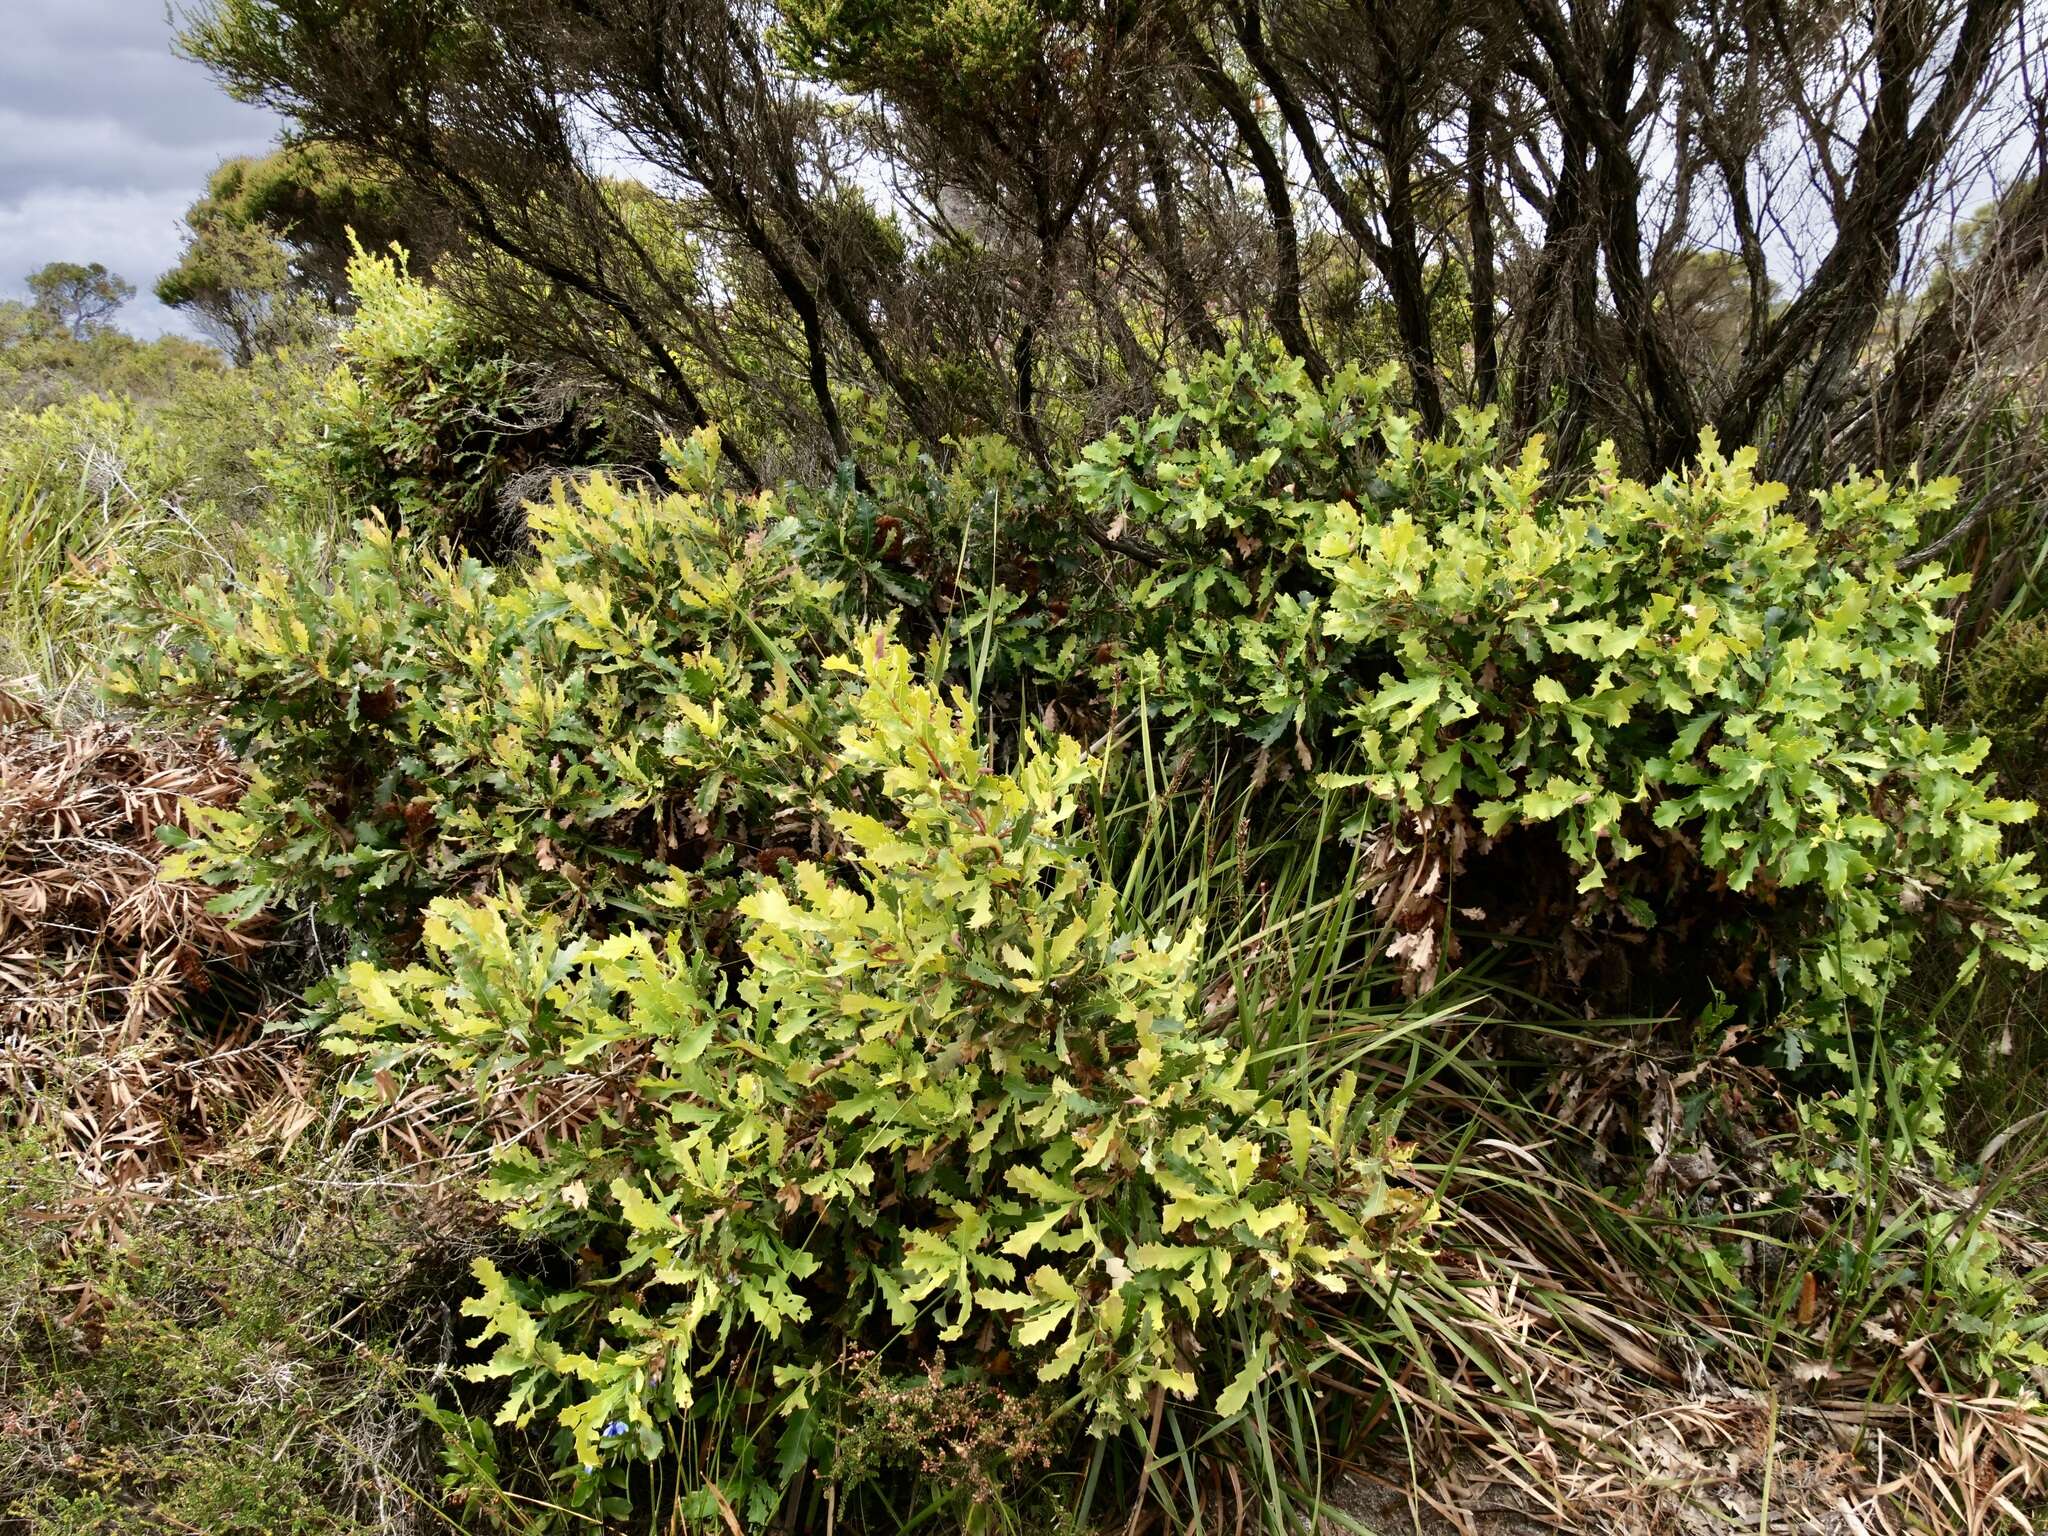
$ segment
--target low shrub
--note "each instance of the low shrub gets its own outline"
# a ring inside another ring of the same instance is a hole
[[[818,747],[831,734],[831,690],[812,667],[837,633],[832,588],[807,577],[795,557],[796,525],[768,498],[742,498],[712,486],[716,439],[706,433],[675,459],[686,489],[668,494],[590,476],[530,510],[534,559],[503,570],[437,552],[414,533],[372,521],[338,544],[301,540],[270,549],[231,583],[210,579],[168,598],[149,588],[126,594],[129,645],[110,673],[113,694],[214,719],[255,772],[238,807],[199,815],[175,869],[225,886],[228,910],[302,909],[373,944],[411,942],[426,904],[439,893],[511,883],[533,905],[580,918],[649,912],[643,888],[680,868],[715,876],[778,850],[790,856],[814,832],[813,785],[834,770]]]
[[[877,1354],[893,1375],[1004,1395],[1006,1375],[1063,1389],[1062,1435],[1132,1426],[1162,1390],[1237,1414],[1285,1339],[1306,1326],[1305,1296],[1371,1291],[1420,1258],[1430,1203],[1388,1179],[1399,1157],[1348,1076],[1314,1098],[1280,1074],[1258,1086],[1249,1057],[1198,1008],[1199,933],[1150,936],[1119,929],[1115,894],[1070,826],[1098,767],[1070,740],[1026,739],[1008,772],[988,765],[964,697],[917,681],[908,653],[877,632],[829,667],[854,679],[837,749],[873,802],[831,815],[845,858],[756,879],[741,903],[738,982],[679,928],[581,939],[515,902],[436,903],[421,964],[397,971],[350,967],[329,1044],[358,1063],[355,1092],[375,1102],[427,1077],[529,1104],[571,1074],[613,1084],[610,1099],[573,1134],[531,1135],[503,1152],[487,1189],[516,1227],[584,1257],[569,1289],[477,1265],[482,1293],[464,1305],[495,1352],[470,1374],[502,1385],[506,1422],[552,1418],[582,1501],[624,1497],[633,1460],[700,1446],[698,1473],[758,1522],[807,1465],[831,1477],[842,1432],[877,1401],[847,1361]]]
[[[0,1254],[0,1528],[8,1536],[94,1536],[112,1532],[200,1530],[225,1536],[359,1536],[427,1529],[428,1435],[410,1405],[416,1387],[405,1330],[433,1316],[433,1288],[424,1280],[434,1229],[415,1199],[395,1198],[366,1177],[340,1179],[302,1156],[261,1174],[216,1172],[209,1188],[128,1212],[120,1242],[73,1233],[77,1176],[44,1140],[0,1139],[0,1216],[11,1235]]]

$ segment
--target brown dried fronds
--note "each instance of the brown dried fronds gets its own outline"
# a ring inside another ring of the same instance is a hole
[[[1464,867],[1468,851],[1482,841],[1469,815],[1454,805],[1412,812],[1367,837],[1358,879],[1360,896],[1368,897],[1392,936],[1387,947],[1388,957],[1398,963],[1404,996],[1415,997],[1432,989],[1444,964],[1460,959],[1457,937],[1449,922],[1454,881]],[[1470,912],[1461,915],[1477,920],[1486,914]]]
[[[20,707],[0,722],[0,1084],[14,1121],[59,1131],[87,1184],[128,1193],[150,1189],[177,1165],[220,1144],[232,1129],[256,1130],[290,1139],[311,1123],[299,1050],[286,1041],[264,1036],[250,964],[265,940],[256,926],[208,911],[206,888],[159,880],[160,828],[182,825],[187,806],[229,804],[242,792],[244,776],[218,743],[97,723],[61,733],[45,728],[33,707]]]
[[[1363,1456],[1331,1502],[1372,1529],[1448,1536],[1533,1536],[1540,1532],[1601,1532],[1616,1536],[1694,1536],[1764,1529],[1859,1536],[2031,1532],[2048,1496],[2048,1411],[2036,1395],[1971,1394],[1943,1389],[1913,1370],[1913,1389],[1892,1402],[1872,1396],[1867,1376],[1792,1366],[1740,1383],[1718,1374],[1676,1334],[1661,1341],[1592,1295],[1570,1301],[1475,1275],[1467,1292],[1479,1341],[1496,1360],[1514,1363],[1522,1384],[1510,1392],[1471,1373],[1455,1373],[1447,1391],[1430,1391],[1404,1377],[1389,1384],[1407,1425],[1405,1441]]]

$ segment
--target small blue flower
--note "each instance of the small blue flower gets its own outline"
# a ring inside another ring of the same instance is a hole
[[[601,1438],[609,1440],[625,1436],[629,1431],[629,1426],[625,1421],[615,1420],[606,1425],[601,1432]]]

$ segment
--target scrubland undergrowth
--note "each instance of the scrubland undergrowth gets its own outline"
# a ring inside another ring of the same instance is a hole
[[[1526,12],[1447,20],[1472,71],[1437,78],[1431,127],[1374,119],[1357,163],[1310,158],[1441,61],[1345,53],[1368,30],[1310,7],[689,7],[218,0],[185,16],[184,46],[306,139],[215,174],[163,293],[231,353],[112,332],[118,277],[54,262],[0,335],[0,1230],[0,1533],[481,1532],[2024,1531],[2048,1509],[2048,932],[2039,874],[2048,695],[2039,303],[2047,200],[2022,180],[1892,294],[1902,222],[1951,162],[2021,10],[1964,0],[1956,46],[1921,11],[1723,18],[1811,90],[1789,132],[1857,147],[1830,205],[1842,249],[1780,295],[1752,229],[1739,256],[1677,241],[1637,275],[1640,111]],[[1710,164],[1740,225],[1766,142],[1756,70],[1643,43],[1624,6],[1570,24],[1670,99],[1681,222]],[[662,188],[589,164],[591,122],[624,136]],[[886,166],[930,227],[877,207],[847,165]],[[1919,189],[1885,219],[1866,191],[1881,164]],[[1872,120],[1814,120],[1829,90]],[[430,263],[357,234],[411,232]]]
[[[106,559],[65,546],[88,607],[120,632],[94,654],[109,699],[152,725],[63,726],[27,688],[10,697],[1,815],[10,1077],[5,1455],[11,1528],[265,1530],[1352,1528],[1432,1518],[1646,1530],[1846,1519],[1867,1530],[1986,1528],[2020,1517],[2043,1486],[2041,1262],[2027,1071],[2044,938],[2025,804],[2039,635],[2015,620],[1937,696],[1963,578],[1904,558],[1952,504],[1947,484],[1859,477],[1800,507],[1715,443],[1659,482],[1500,456],[1484,413],[1423,439],[1384,373],[1311,381],[1297,363],[1229,349],[1048,479],[989,445],[966,473],[755,494],[732,486],[711,431],[667,446],[659,477],[571,473],[508,526],[414,487],[394,520],[313,515],[167,580],[146,539],[108,523]],[[361,359],[456,345],[415,279],[361,256],[362,314],[314,413],[256,462],[282,497],[386,505],[359,452],[390,440],[419,375]],[[1048,568],[1030,542],[1055,515],[1116,525],[1115,546]]]

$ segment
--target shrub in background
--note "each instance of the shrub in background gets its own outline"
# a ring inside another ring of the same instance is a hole
[[[640,890],[678,866],[712,873],[811,835],[812,785],[833,769],[818,747],[830,735],[830,694],[811,669],[836,634],[833,589],[808,578],[793,557],[797,527],[770,498],[742,498],[712,485],[716,437],[705,433],[675,456],[683,491],[665,493],[591,476],[530,511],[534,559],[514,569],[436,553],[419,536],[372,521],[338,544],[301,540],[270,549],[231,583],[203,580],[174,598],[138,587],[127,593],[129,644],[110,674],[113,694],[215,719],[255,772],[239,807],[200,818],[176,868],[225,886],[230,910],[304,910],[371,943],[410,942],[427,901],[446,891],[512,882],[532,905],[579,917],[648,910]]]
[[[2005,785],[2012,793],[2034,795],[2048,782],[2048,616],[2001,624],[1967,653],[1963,665],[1963,707],[1966,720],[1991,740],[1991,761]]]
[[[186,336],[169,335],[145,342],[105,325],[80,338],[37,307],[12,300],[0,300],[0,409],[36,412],[89,395],[131,399],[148,407],[169,402],[183,390],[227,371],[220,353]]]
[[[1094,651],[1115,632],[1112,578],[1104,549],[1082,534],[1037,467],[1015,444],[992,434],[950,441],[947,462],[863,434],[864,481],[847,470],[823,489],[791,488],[790,507],[805,527],[805,564],[842,585],[852,615],[865,621],[889,620],[908,638],[944,632],[969,659],[976,702],[1006,718],[1042,717],[1046,706],[1081,721],[1090,736],[1099,730],[1099,697],[1090,673]]]
[[[477,331],[445,292],[408,273],[402,253],[370,253],[358,248],[347,269],[354,312],[334,339],[339,361],[321,378],[308,381],[305,404],[291,415],[282,441],[254,456],[270,492],[287,520],[333,526],[376,515],[424,536],[446,536],[487,549],[509,549],[517,543],[516,517],[501,503],[513,479],[523,471],[576,461],[582,429],[567,398],[550,392],[492,338]]]

